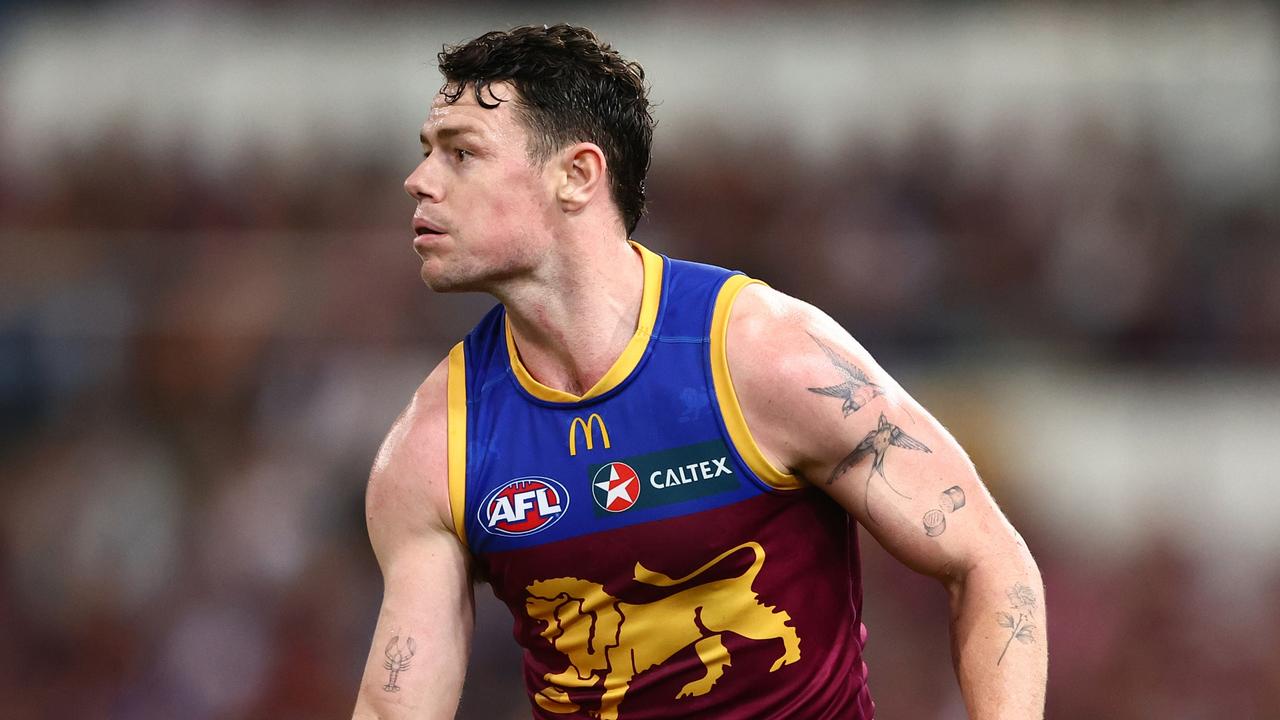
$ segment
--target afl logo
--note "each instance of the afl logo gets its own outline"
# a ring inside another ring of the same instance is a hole
[[[555,480],[545,477],[525,477],[511,481],[491,492],[480,506],[477,517],[486,531],[492,534],[508,536],[520,536],[534,534],[551,526],[563,516],[569,504],[569,496],[563,486]]]
[[[598,506],[609,512],[619,512],[627,510],[637,502],[641,486],[638,475],[634,469],[622,462],[613,462],[600,467],[594,474],[592,484],[593,498]]]

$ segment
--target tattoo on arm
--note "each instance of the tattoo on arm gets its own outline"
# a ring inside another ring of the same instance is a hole
[[[936,537],[942,534],[946,529],[946,522],[945,517],[941,511],[936,509],[930,509],[923,517],[923,524],[926,534],[930,537]]]
[[[389,681],[382,689],[388,692],[399,692],[401,688],[396,684],[399,674],[409,669],[411,660],[416,652],[416,644],[412,637],[406,638],[403,651],[399,643],[400,637],[397,635],[392,637],[387,645],[384,654],[385,658],[383,666],[390,671]]]
[[[930,537],[937,537],[946,531],[946,519],[942,511],[954,512],[965,506],[965,496],[963,490],[958,486],[954,486],[940,493],[939,509],[932,509],[925,513],[922,520],[925,532]]]
[[[854,450],[836,465],[826,483],[831,485],[850,468],[866,457],[873,456],[873,462],[864,485],[864,503],[869,503],[869,486],[874,475],[878,473],[892,491],[905,498],[911,498],[895,488],[888,480],[883,468],[885,457],[890,447],[896,447],[930,453],[932,452],[926,445],[908,435],[897,426],[888,421],[881,412],[877,429],[869,432]],[[867,504],[868,515],[872,520],[877,522],[871,512],[869,504]]]
[[[844,378],[842,383],[825,387],[810,387],[810,391],[821,395],[843,399],[842,411],[845,418],[858,410],[876,397],[884,394],[882,387],[870,381],[866,374],[859,368],[848,362],[833,349],[811,334],[810,337],[817,343]]]
[[[965,494],[959,486],[953,486],[941,493],[940,507],[948,512],[954,512],[965,506],[966,502]]]
[[[1001,663],[1014,638],[1024,645],[1035,642],[1034,633],[1035,625],[1030,622],[1036,609],[1037,601],[1034,591],[1021,583],[1016,583],[1007,593],[1010,602],[1011,612],[1001,611],[997,613],[997,621],[1000,626],[1010,630],[1010,636],[1006,643],[1002,652],[997,661],[997,666]],[[1016,620],[1013,613],[1017,613]]]
[[[881,412],[877,429],[870,432],[833,470],[826,482],[831,485],[850,468],[869,455],[874,459],[864,487],[864,499],[869,517],[875,522],[869,504],[869,485],[877,472],[891,490],[902,497],[911,499],[889,482],[883,468],[885,456],[890,446],[932,453],[929,448],[888,421]],[[807,388],[812,393],[843,399],[842,411],[845,418],[884,393],[883,388],[870,380],[864,371],[851,363],[817,337],[809,334],[843,377],[843,382],[832,386]],[[939,513],[936,518],[927,515],[925,521],[926,531],[931,537],[945,531],[945,518]],[[953,511],[963,505],[963,495],[961,491],[959,503],[948,511]]]

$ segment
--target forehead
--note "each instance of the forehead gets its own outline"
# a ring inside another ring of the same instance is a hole
[[[480,105],[471,86],[465,87],[455,101],[450,102],[443,92],[437,93],[433,100],[427,119],[422,128],[423,140],[430,140],[444,131],[468,131],[483,135],[509,136],[515,131],[522,131],[515,110],[515,90],[507,83],[494,83],[482,90],[482,97],[488,106],[496,103],[497,107],[485,107]],[[454,90],[452,86],[445,90]]]

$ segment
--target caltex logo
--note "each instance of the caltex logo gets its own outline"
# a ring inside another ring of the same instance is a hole
[[[545,477],[524,477],[509,482],[491,492],[479,508],[478,519],[486,531],[493,534],[511,536],[529,535],[545,529],[561,518],[568,506],[569,496],[563,486],[553,479]]]
[[[619,512],[627,510],[637,502],[641,488],[640,478],[633,468],[623,462],[612,462],[599,468],[594,475],[592,483],[593,498],[599,507],[610,512]]]

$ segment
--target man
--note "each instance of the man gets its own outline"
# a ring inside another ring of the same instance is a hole
[[[393,427],[375,461],[367,492],[367,523],[386,586],[354,718],[452,718],[460,696],[473,622],[472,580],[483,577],[513,612],[516,639],[525,649],[525,680],[535,718],[871,718],[875,712],[866,681],[855,521],[905,564],[940,580],[951,598],[953,657],[968,711],[973,718],[1040,718],[1047,662],[1041,578],[1024,543],[1000,513],[957,443],[836,322],[813,307],[724,269],[663,258],[628,240],[641,216],[652,126],[642,72],[584,29],[560,25],[490,33],[440,54],[444,84],[422,129],[424,157],[404,185],[417,204],[413,221],[423,280],[435,291],[487,291],[501,302],[430,374]]]

